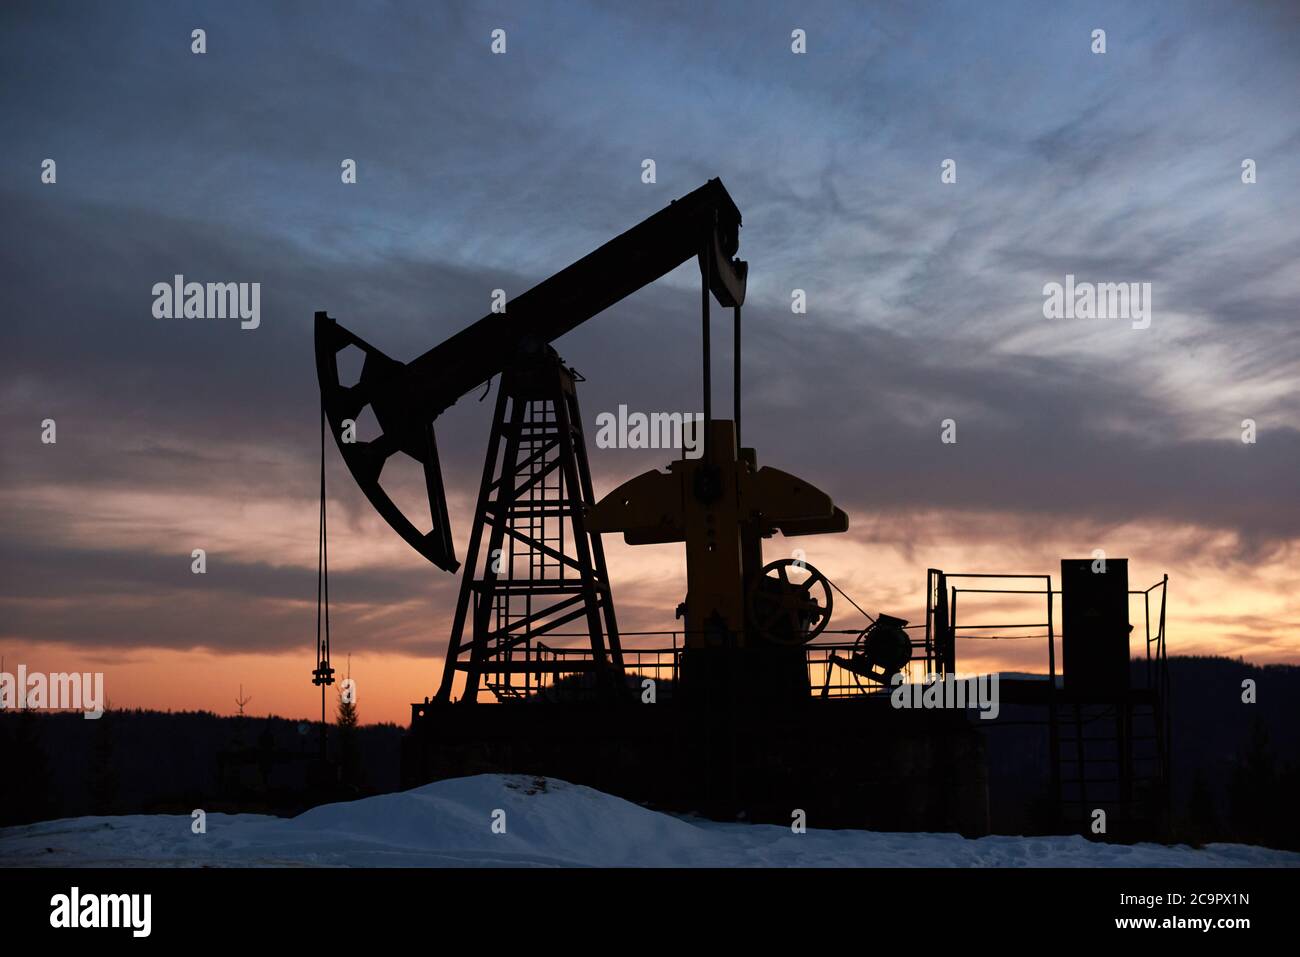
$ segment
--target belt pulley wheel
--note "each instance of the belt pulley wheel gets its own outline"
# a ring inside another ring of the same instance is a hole
[[[763,637],[776,644],[790,646],[802,645],[819,635],[830,621],[833,604],[832,588],[827,578],[813,566],[795,559],[782,559],[767,564],[750,586],[748,600],[751,626]]]

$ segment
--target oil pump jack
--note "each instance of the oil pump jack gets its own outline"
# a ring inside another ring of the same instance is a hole
[[[346,465],[373,506],[416,551],[442,570],[457,571],[433,421],[459,399],[500,374],[501,381],[438,701],[450,701],[457,673],[466,677],[459,701],[473,704],[484,685],[501,699],[526,693],[515,677],[594,672],[598,685],[617,695],[625,686],[618,627],[600,534],[621,532],[628,544],[685,543],[688,586],[681,694],[739,682],[769,694],[808,695],[802,644],[828,622],[833,600],[826,579],[814,570],[796,585],[786,561],[763,568],[761,540],[774,534],[804,535],[847,530],[847,516],[809,482],[758,463],[753,449],[740,446],[740,326],[748,269],[737,253],[742,216],[719,179],[713,179],[511,301],[407,364],[393,360],[322,312],[316,315],[316,359],[325,415]],[[577,377],[549,343],[694,257],[702,276],[703,453],[631,479],[598,502],[594,496],[576,393]],[[735,415],[731,421],[711,416],[710,300],[735,311]],[[381,484],[386,462],[403,452],[422,465],[433,527],[425,533],[398,509]],[[591,657],[546,663],[528,653],[542,637],[576,621],[586,623]],[[340,381],[339,353],[352,345],[365,355],[358,383],[347,387]],[[383,434],[367,442],[347,440],[349,427],[369,405]]]

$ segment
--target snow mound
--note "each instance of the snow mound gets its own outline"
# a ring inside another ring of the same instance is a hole
[[[810,829],[801,835],[781,826],[719,823],[659,813],[592,789],[551,778],[502,775],[481,775],[437,782],[413,790],[315,808],[293,819],[256,815],[208,814],[206,834],[193,834],[189,815],[148,815],[78,818],[0,829],[0,864],[12,866],[514,866],[683,866],[753,866],[956,867],[1088,866],[1181,867],[1300,866],[1300,854],[1222,843],[1198,850],[1185,846],[1099,844],[1080,837],[988,837],[972,840],[951,834],[901,833]]]

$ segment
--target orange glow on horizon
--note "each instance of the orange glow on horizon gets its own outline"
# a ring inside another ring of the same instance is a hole
[[[292,619],[304,629],[300,651],[267,653],[141,648],[123,650],[68,644],[39,644],[9,635],[0,645],[10,672],[21,662],[31,671],[103,671],[111,707],[207,711],[233,715],[240,684],[252,699],[246,713],[318,720],[321,691],[311,683],[314,606],[298,601]],[[1291,623],[1300,616],[1288,561],[1276,561],[1245,577],[1238,569],[1196,565],[1171,571],[1168,618],[1169,654],[1240,656],[1257,665],[1300,661]],[[922,621],[924,570],[1052,572],[1054,587],[1060,587],[1055,555],[1087,552],[1067,543],[1041,542],[1020,551],[1001,540],[975,546],[926,540],[936,531],[933,523],[921,522],[917,551],[927,556],[925,563],[899,546],[869,541],[870,523],[858,534],[766,542],[767,560],[784,555],[786,546],[798,547],[864,608]],[[410,704],[434,693],[441,675],[451,607],[434,614],[425,595],[394,608],[375,608],[334,625],[334,666],[342,677],[350,654],[362,723],[409,723]],[[607,543],[621,630],[627,632],[679,628],[671,613],[686,584],[680,546],[629,547],[615,540]],[[998,670],[1046,672],[1046,639],[1015,641],[962,640],[958,646],[958,669],[966,673]],[[1158,580],[1163,568],[1134,558],[1156,542],[1167,545],[1168,534],[1157,530],[1128,530],[1126,552],[1112,543],[1112,554],[1130,556],[1130,587],[1142,588]],[[1020,615],[1012,621],[1040,621],[1041,598],[1016,606],[1000,596],[978,596],[963,607],[963,622],[996,621],[999,605]],[[366,620],[381,622],[384,635],[397,634],[411,653],[367,646]],[[832,628],[858,628],[865,623],[853,607],[837,596]],[[1132,655],[1141,656],[1143,624],[1135,604]],[[623,647],[660,647],[669,639],[627,637]],[[326,696],[328,717],[332,722],[337,700],[331,688]],[[362,553],[355,540],[348,551]]]

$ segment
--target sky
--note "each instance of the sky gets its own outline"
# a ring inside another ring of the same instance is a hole
[[[102,671],[111,706],[233,711],[241,683],[253,714],[309,715],[320,707],[313,685],[319,433],[311,319],[322,308],[396,359],[410,360],[488,311],[492,290],[523,291],[710,178],[721,177],[744,217],[739,254],[751,264],[745,319],[745,439],[766,463],[811,480],[851,516],[847,534],[767,542],[768,560],[800,550],[867,611],[922,617],[926,569],[1058,574],[1061,557],[1126,556],[1135,588],[1169,577],[1169,653],[1232,655],[1257,663],[1300,662],[1300,505],[1297,501],[1300,253],[1300,8],[1288,3],[545,4],[16,2],[0,8],[0,308],[0,516],[0,650],[8,669]],[[440,676],[457,579],[427,564],[375,515],[331,447],[328,470],[335,665],[351,663],[362,721],[403,721]],[[661,451],[594,449],[595,417],[606,410],[693,411],[700,409],[698,272],[691,262],[556,341],[556,349],[585,376],[581,395],[597,495],[666,460]],[[670,628],[686,582],[681,546],[631,547],[607,540],[619,622],[626,630]],[[463,556],[492,406],[468,395],[437,421],[457,551]],[[152,287],[178,273],[197,281],[260,282],[262,321],[155,319]],[[1151,283],[1151,321],[1044,317],[1044,286],[1079,281]],[[1042,670],[1046,643],[964,641],[958,667]],[[730,319],[716,310],[714,409],[730,407]],[[865,624],[842,602],[832,628]],[[207,574],[191,573],[194,548],[206,550]],[[357,183],[342,183],[343,160],[356,160]],[[791,312],[794,289],[806,292],[807,314]],[[806,53],[791,52],[793,30],[806,31]],[[192,53],[192,30],[202,28],[207,52]],[[56,182],[42,182],[43,160],[56,160]]]

